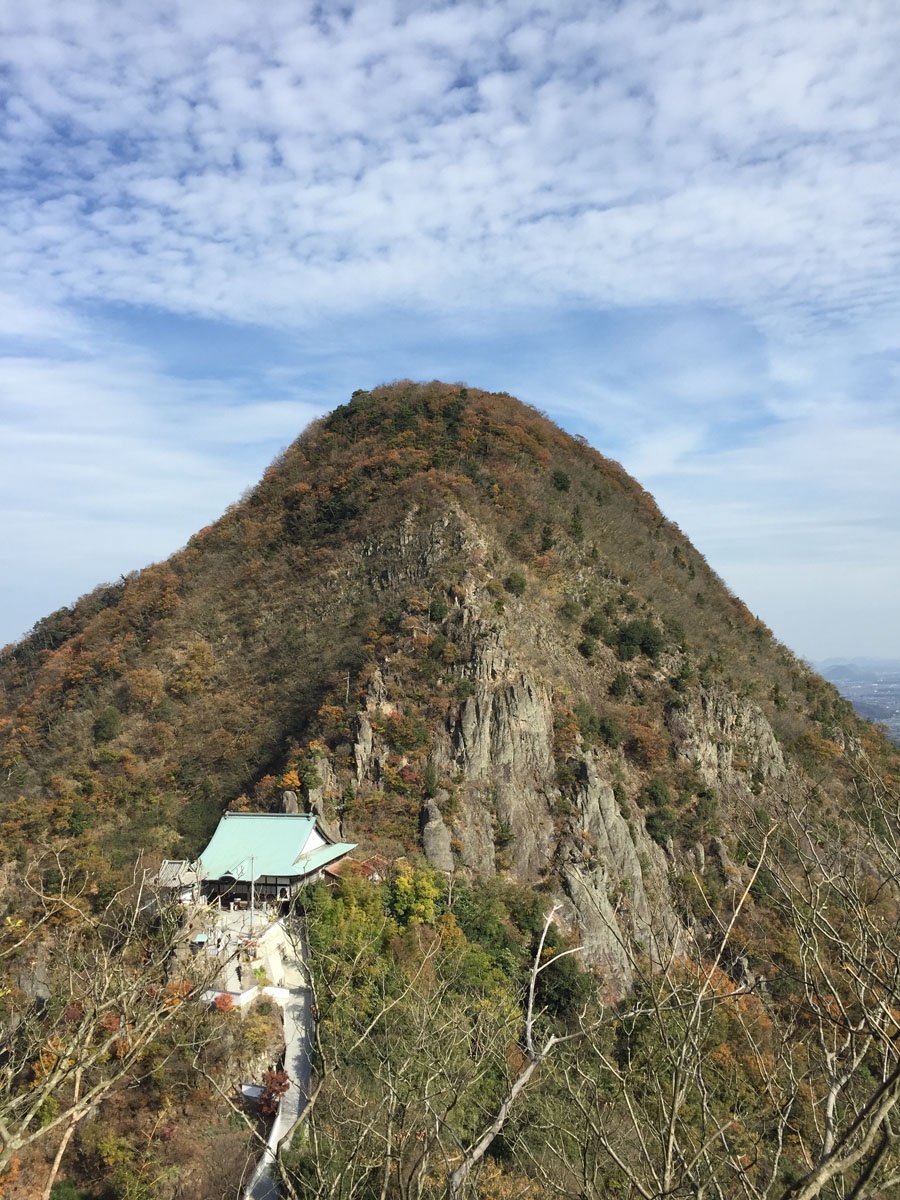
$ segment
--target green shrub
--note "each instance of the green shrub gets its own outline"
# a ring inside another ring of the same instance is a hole
[[[387,720],[385,733],[392,746],[401,754],[410,753],[427,746],[429,741],[429,732],[427,724],[421,716],[411,714],[406,716],[392,715]]]
[[[658,777],[654,777],[641,789],[638,795],[638,802],[643,807],[661,808],[670,805],[672,801],[671,793],[665,781]]]
[[[516,836],[513,831],[509,821],[505,820],[501,820],[497,825],[494,836],[494,841],[495,847],[499,850],[507,848],[516,840]]]
[[[621,745],[623,737],[623,731],[617,722],[610,718],[604,717],[599,722],[598,729],[599,735],[606,745],[612,748],[617,748]]]
[[[624,671],[619,671],[614,677],[609,686],[609,696],[616,698],[622,698],[627,695],[631,682],[629,674]]]
[[[390,914],[401,926],[425,924],[432,925],[438,914],[438,908],[445,893],[445,880],[428,865],[416,866],[402,858],[395,861],[393,874],[388,885],[387,904]]]
[[[682,664],[677,674],[673,676],[670,680],[671,687],[680,694],[685,692],[695,677],[695,673],[693,668],[689,662],[685,660]]]
[[[756,902],[761,904],[771,900],[778,895],[778,890],[774,875],[767,867],[762,865],[751,887],[751,895]]]
[[[52,1200],[89,1200],[89,1193],[81,1190],[73,1183],[69,1180],[62,1180],[54,1183],[50,1195]]]
[[[582,656],[587,659],[591,659],[595,653],[597,644],[595,639],[591,637],[584,637],[578,644],[577,649]]]
[[[428,649],[428,657],[435,660],[441,660],[444,652],[449,643],[446,637],[442,633],[438,633],[433,636],[432,641]]]
[[[539,1006],[558,1017],[563,1017],[574,1013],[583,1007],[593,988],[593,977],[580,967],[574,956],[570,955],[553,961],[538,977],[536,992],[536,1000]],[[563,948],[551,927],[544,946],[555,954]]]
[[[100,712],[93,725],[93,734],[95,741],[101,743],[113,740],[119,733],[121,720],[121,716],[118,710],[112,706],[108,706]]]
[[[582,737],[589,742],[595,740],[599,735],[599,718],[592,708],[584,702],[575,702],[573,708]]]
[[[588,618],[582,623],[582,631],[587,635],[594,637],[605,637],[608,632],[608,623],[604,616],[600,613],[592,612]]]
[[[567,473],[557,467],[552,474],[552,482],[555,489],[561,492],[569,492],[571,485],[571,480]]]
[[[515,596],[519,597],[523,595],[526,589],[527,583],[521,572],[517,571],[513,571],[504,579],[504,586],[509,593]]]
[[[671,642],[684,651],[686,644],[686,633],[682,622],[675,618],[666,615],[663,619],[663,624]]]
[[[425,765],[423,777],[423,794],[425,799],[430,799],[436,796],[438,789],[438,779],[436,769],[432,761],[430,759]]]
[[[649,811],[646,820],[646,829],[651,838],[659,844],[664,846],[677,830],[677,818],[672,809],[666,806]]]
[[[628,661],[641,652],[653,661],[665,646],[665,636],[650,618],[635,618],[620,625],[613,635],[613,644],[621,660]]]
[[[718,826],[717,818],[719,807],[716,795],[707,785],[701,785],[697,792],[697,801],[694,814],[694,821],[699,832],[715,832]]]
[[[600,740],[614,749],[621,744],[623,734],[621,727],[613,719],[606,717],[599,717],[593,709],[585,703],[579,702],[574,705],[574,711],[582,736],[589,745]]]
[[[429,617],[432,621],[441,622],[448,616],[449,610],[447,603],[443,598],[437,598],[432,600],[429,606]]]

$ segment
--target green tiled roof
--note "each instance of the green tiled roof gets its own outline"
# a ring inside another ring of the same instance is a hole
[[[311,814],[270,814],[225,812],[212,838],[198,860],[198,873],[202,879],[214,879],[229,875],[238,880],[247,881],[263,877],[289,877],[308,874],[341,857],[354,848],[356,844],[338,843],[315,847],[304,855],[304,848],[315,828],[315,816]]]

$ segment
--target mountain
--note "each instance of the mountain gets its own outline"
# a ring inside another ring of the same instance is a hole
[[[295,1196],[395,1197],[668,1195],[787,1200],[894,1195],[900,1164],[892,1122],[900,1096],[900,819],[898,751],[829,684],[776,642],[625,470],[511,397],[448,384],[402,382],[364,392],[308,428],[243,499],[171,557],[49,616],[0,656],[0,1015],[4,1196],[24,1200],[29,1180],[60,1181],[58,1195],[209,1197],[235,1193],[258,1124],[233,1097],[253,1070],[279,1087],[280,1023],[269,1002],[243,1017],[192,999],[205,993],[178,920],[165,921],[127,883],[135,861],[197,855],[225,809],[276,811],[292,791],[340,838],[390,862],[383,887],[350,873],[334,894],[315,886],[301,900],[316,1003],[316,1079],[308,1129],[281,1164]]]
[[[877,733],[858,721],[834,688],[797,661],[722,583],[682,533],[622,468],[506,394],[405,381],[363,392],[306,430],[269,468],[259,485],[170,559],[96,591],[46,618],[0,658],[2,843],[22,859],[36,842],[55,840],[108,891],[136,853],[196,855],[225,806],[271,809],[292,786],[345,837],[394,855],[424,850],[433,865],[540,886],[554,895],[594,961],[622,988],[631,979],[626,945],[654,936],[669,944],[682,924],[672,880],[691,862],[714,888],[746,851],[741,814],[748,808],[776,813],[787,795],[817,794],[822,819],[844,815],[855,801],[849,759],[862,748],[879,763],[889,751]]]

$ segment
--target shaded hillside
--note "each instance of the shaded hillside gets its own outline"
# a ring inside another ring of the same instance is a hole
[[[846,814],[859,800],[844,764],[864,747],[878,771],[887,771],[888,747],[831,687],[795,660],[727,589],[647,493],[617,465],[510,397],[446,385],[403,382],[363,393],[312,426],[270,467],[258,487],[175,555],[44,619],[0,661],[3,841],[13,855],[42,839],[59,841],[107,887],[136,851],[195,854],[224,806],[274,807],[283,788],[292,785],[350,837],[401,853],[423,845],[436,866],[505,873],[563,894],[595,957],[625,971],[609,926],[639,937],[659,911],[663,938],[674,936],[673,866],[694,854],[715,889],[742,851],[733,813],[749,804],[774,813],[786,794],[817,793],[822,817]]]

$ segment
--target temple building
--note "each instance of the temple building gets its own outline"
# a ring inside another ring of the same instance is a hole
[[[355,844],[330,841],[321,831],[313,814],[225,812],[209,843],[194,864],[202,893],[206,899],[245,902],[251,899],[251,883],[254,899],[261,901],[289,901],[303,884],[320,877],[323,868],[336,862],[355,848]]]

